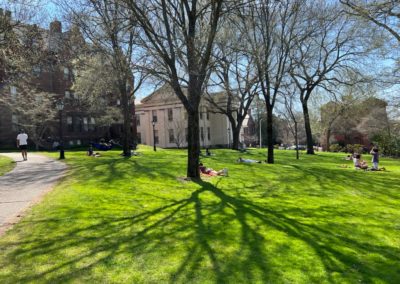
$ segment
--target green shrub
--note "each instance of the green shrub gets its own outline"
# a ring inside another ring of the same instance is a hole
[[[338,144],[331,144],[329,148],[330,152],[340,152],[344,149]]]
[[[364,145],[358,144],[347,144],[345,148],[346,148],[346,152],[353,153],[363,153],[364,149]]]

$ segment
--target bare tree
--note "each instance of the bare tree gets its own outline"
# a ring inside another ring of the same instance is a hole
[[[364,18],[390,33],[399,43],[400,41],[400,2],[392,0],[373,0],[363,1],[357,0],[353,1],[347,0],[340,0],[340,2],[350,8],[349,13],[356,16]]]
[[[123,117],[123,132],[122,143],[124,156],[131,156],[130,145],[136,140],[136,136],[132,138],[131,126],[136,127],[136,123],[132,123],[132,117],[134,117],[134,98],[145,77],[143,72],[137,72],[138,63],[143,57],[141,50],[136,49],[139,33],[138,29],[130,25],[128,20],[131,15],[120,0],[103,0],[99,1],[89,0],[70,1],[60,0],[58,2],[68,14],[70,21],[79,27],[88,43],[91,52],[100,53],[104,56],[106,62],[105,67],[110,63],[111,67],[111,71],[115,77],[115,87],[116,93],[120,98]]]
[[[296,155],[296,159],[299,159],[299,150],[298,127],[299,118],[298,120],[298,114],[295,109],[295,106],[297,101],[298,95],[295,88],[291,88],[289,86],[285,92],[285,95],[282,96],[283,100],[282,102],[284,107],[284,110],[280,112],[285,119],[286,122],[289,130],[292,134],[294,138],[295,144]]]
[[[199,133],[199,107],[202,95],[204,93],[206,80],[209,72],[212,49],[223,7],[224,0],[195,1],[183,0],[125,0],[132,15],[132,25],[140,24],[144,34],[142,45],[145,49],[154,56],[154,70],[153,74],[165,80],[172,88],[184,106],[188,114],[188,158],[187,177],[200,178],[200,174],[198,169],[200,148]],[[187,86],[187,97],[183,90],[183,86]]]
[[[357,68],[357,64],[361,64],[361,58],[367,54],[359,39],[360,31],[357,26],[336,4],[323,1],[309,1],[307,9],[308,13],[301,26],[302,34],[295,43],[295,47],[291,51],[291,67],[290,74],[300,94],[300,100],[303,110],[304,120],[307,139],[307,154],[314,154],[313,144],[314,145],[310,119],[310,115],[308,104],[310,98],[316,88],[323,88],[329,93],[340,84],[347,84],[354,83],[349,80],[349,73],[360,73]]]
[[[182,119],[178,120],[174,120],[173,122],[169,122],[169,125],[172,130],[173,128],[174,133],[173,140],[179,150],[184,144],[186,140],[185,126],[186,128],[185,121]]]
[[[293,40],[298,36],[295,33],[298,22],[301,14],[302,0],[291,1],[287,0],[283,1],[275,1],[263,0],[256,3],[251,3],[241,10],[241,17],[245,27],[247,36],[245,39],[249,44],[250,51],[255,57],[255,65],[262,95],[263,95],[267,113],[266,123],[267,127],[267,142],[268,150],[267,163],[274,163],[273,118],[273,113],[277,97],[284,81],[288,74],[290,60],[289,54]]]
[[[40,11],[43,5],[43,1],[37,0],[9,0],[4,3],[1,3],[0,14],[0,48],[4,47],[4,46],[9,44],[10,36],[17,30],[22,27],[26,26],[26,23],[38,23],[43,22],[43,16],[38,15],[43,15]]]
[[[239,137],[241,128],[253,101],[258,91],[258,78],[254,67],[255,61],[254,55],[246,50],[247,46],[242,40],[243,36],[240,31],[244,29],[233,30],[226,28],[216,40],[214,52],[215,67],[211,76],[213,83],[212,87],[218,86],[225,91],[218,93],[207,92],[206,100],[212,105],[214,112],[221,113],[227,116],[231,125],[232,133],[232,149],[239,149]],[[237,19],[234,17],[230,23],[233,25]]]
[[[382,58],[381,60],[385,62],[386,69],[391,62],[393,66],[389,70],[384,70],[383,74],[377,78],[376,82],[382,82],[384,86],[390,88],[399,83],[400,75],[400,58],[397,52],[400,41],[400,2],[392,0],[368,0],[364,1],[356,0],[339,0],[347,8],[346,12],[350,15],[356,18],[361,19],[360,23],[361,25],[363,20],[367,21],[376,27],[381,32],[380,36],[372,37],[377,39],[376,41],[377,49],[383,54],[379,54]],[[398,106],[399,97],[394,95],[391,104],[397,108]],[[366,27],[366,29],[371,30],[371,27]]]

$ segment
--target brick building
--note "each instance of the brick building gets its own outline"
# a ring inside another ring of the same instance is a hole
[[[96,118],[86,113],[81,103],[80,99],[71,89],[74,78],[74,72],[71,62],[74,57],[85,43],[82,36],[77,28],[73,27],[70,30],[63,32],[61,22],[56,20],[50,23],[49,29],[43,29],[35,25],[19,25],[15,32],[21,40],[25,40],[27,32],[36,31],[40,36],[40,41],[37,37],[34,44],[39,44],[43,55],[34,65],[30,66],[30,70],[28,87],[32,92],[32,89],[42,92],[50,93],[54,96],[54,101],[63,100],[65,108],[62,112],[63,140],[66,147],[84,145],[95,139],[102,137],[109,130],[102,127],[96,127]],[[20,128],[23,127],[23,117],[15,113],[13,109],[4,104],[0,105],[0,147],[15,147],[15,138]],[[7,78],[7,73],[0,69],[0,95],[4,97],[11,97],[18,101],[18,96],[23,96],[27,89],[21,88],[18,79],[14,79]],[[59,117],[57,116],[42,135],[40,145],[45,148],[50,148],[53,142],[59,140]],[[2,10],[0,16],[4,16]],[[8,19],[11,20],[8,13]]]
[[[388,130],[389,124],[387,109],[387,102],[381,99],[370,97],[349,106],[342,111],[329,128],[329,144],[338,144],[342,146],[349,144],[359,144],[368,147],[373,143],[374,136]],[[321,107],[321,121],[322,125],[327,125],[330,113],[323,110],[335,109],[336,102],[330,102]],[[321,138],[320,143],[324,150],[327,150],[327,138],[325,134]]]

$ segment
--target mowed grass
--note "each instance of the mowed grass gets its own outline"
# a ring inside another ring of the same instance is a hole
[[[217,177],[188,182],[176,178],[186,176],[186,150],[160,150],[154,152],[149,148],[142,146],[139,151],[143,155],[124,160],[117,151],[104,152],[100,158],[86,157],[84,152],[65,152],[70,169],[68,175],[57,188],[53,191],[10,231],[0,238],[0,283],[260,283],[400,283],[400,160],[382,159],[381,165],[386,167],[386,172],[367,172],[354,170],[350,162],[343,160],[344,154],[319,153],[314,156],[302,155],[298,162],[293,151],[276,151],[276,164],[238,164],[234,162],[239,156],[255,159],[265,159],[265,150],[252,149],[247,155],[230,150],[214,150],[215,156],[203,158],[203,163],[216,169],[228,167],[230,177]],[[340,168],[344,163],[350,168]]]
[[[7,157],[3,156],[0,155],[0,176],[1,176],[10,171],[15,167],[15,162],[11,159]]]

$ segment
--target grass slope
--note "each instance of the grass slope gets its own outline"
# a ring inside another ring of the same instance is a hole
[[[229,167],[229,177],[216,177],[196,182],[178,181],[177,177],[185,175],[186,152],[182,150],[160,150],[155,153],[149,148],[141,147],[143,155],[125,159],[120,157],[117,152],[105,152],[101,158],[87,158],[83,152],[68,152],[66,161],[70,166],[70,173],[55,190],[48,194],[44,201],[0,240],[0,283],[32,282],[71,283],[276,283],[400,283],[400,161],[384,159],[381,164],[388,172],[366,172],[337,166],[348,162],[341,159],[343,155],[325,153],[312,156],[302,155],[299,161],[295,160],[293,151],[276,151],[276,164],[238,164],[234,162],[239,156],[238,152],[227,150],[215,150],[215,156],[203,158],[205,164],[216,169]],[[240,154],[245,158],[264,159],[265,151],[251,150],[249,154]]]
[[[7,157],[3,156],[0,155],[0,176],[1,176],[10,171],[15,167],[15,162],[11,159]]]

